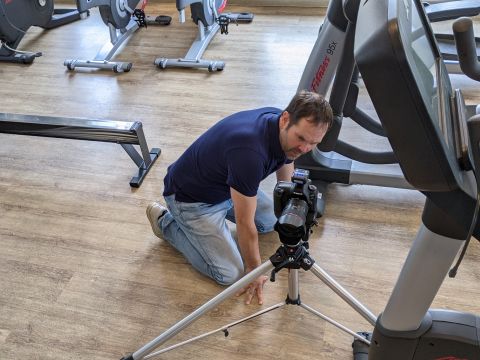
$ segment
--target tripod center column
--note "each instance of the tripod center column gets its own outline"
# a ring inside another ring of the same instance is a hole
[[[289,273],[288,278],[288,301],[293,303],[300,304],[299,293],[298,269],[288,269]]]

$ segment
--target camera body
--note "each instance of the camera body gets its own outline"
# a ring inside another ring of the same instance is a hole
[[[274,189],[273,195],[275,216],[279,219],[275,225],[275,229],[279,234],[280,239],[284,245],[294,246],[303,241],[308,241],[309,231],[312,225],[316,223],[318,190],[311,182],[309,178],[309,171],[302,169],[295,169],[290,182],[282,181],[278,182]]]

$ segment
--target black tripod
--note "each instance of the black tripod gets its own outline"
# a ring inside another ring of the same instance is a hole
[[[370,323],[374,326],[377,320],[375,316],[327,273],[310,257],[308,250],[308,242],[300,241],[297,245],[291,246],[282,244],[270,259],[242,278],[157,337],[133,353],[120,360],[128,360],[150,359],[163,353],[221,331],[228,335],[228,329],[238,324],[288,304],[298,305],[353,336],[358,340],[370,345],[369,340],[310,307],[300,301],[298,269],[309,270],[337,294]],[[271,271],[271,281],[275,280],[275,273],[284,268],[289,269],[288,284],[288,294],[285,301],[269,307],[242,319],[217,329],[157,351],[151,352],[156,348],[187,327],[205,313],[235,294],[258,277]]]

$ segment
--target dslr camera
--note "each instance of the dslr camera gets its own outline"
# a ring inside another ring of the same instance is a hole
[[[276,184],[273,195],[275,215],[278,219],[275,225],[275,229],[278,233],[281,241],[284,245],[291,246],[295,246],[303,242],[307,242],[310,232],[310,228],[316,223],[317,211],[317,203],[318,191],[309,178],[309,171],[302,169],[295,169],[290,182],[285,181],[281,181]]]

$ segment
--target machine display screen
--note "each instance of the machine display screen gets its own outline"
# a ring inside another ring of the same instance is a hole
[[[450,102],[443,92],[443,87],[438,82],[442,80],[444,74],[440,74],[442,68],[438,66],[438,61],[441,61],[436,54],[437,52],[436,45],[428,35],[421,17],[419,13],[418,2],[414,0],[398,0],[399,14],[405,21],[399,22],[401,35],[406,56],[412,72],[415,78],[423,101],[431,119],[435,121],[441,136],[444,138],[447,146],[449,146],[447,123],[447,119],[450,115]]]

